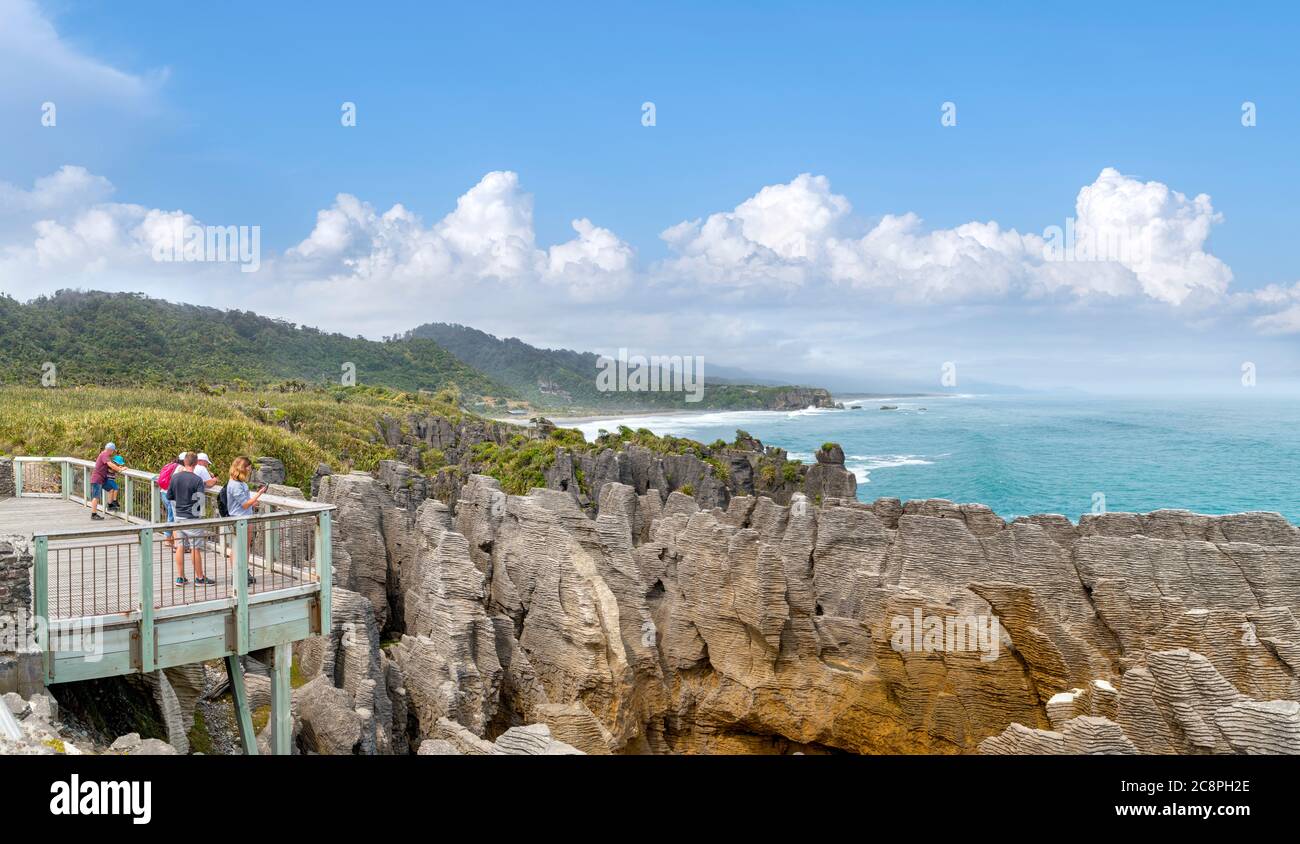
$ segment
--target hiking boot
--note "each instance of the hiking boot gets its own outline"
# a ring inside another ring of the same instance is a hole
[[[104,516],[96,512],[91,514],[91,519],[96,520],[104,520]]]

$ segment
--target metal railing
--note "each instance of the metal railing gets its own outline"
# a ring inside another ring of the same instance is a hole
[[[130,468],[118,472],[120,509],[105,515],[122,519],[128,525],[33,533],[33,613],[51,622],[79,618],[117,618],[139,622],[143,641],[150,641],[155,613],[188,606],[196,610],[234,608],[240,653],[246,652],[249,602],[319,592],[320,630],[330,630],[331,534],[332,505],[263,494],[255,513],[247,516],[162,521],[166,512],[156,475]],[[92,461],[63,457],[15,457],[15,491],[18,498],[48,498],[89,505]],[[142,668],[153,670],[147,655]]]

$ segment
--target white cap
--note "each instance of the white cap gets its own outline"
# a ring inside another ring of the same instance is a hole
[[[209,456],[205,453],[199,453],[197,458],[198,462],[210,462]]]
[[[105,446],[106,450],[116,451],[116,445],[112,442],[108,442]]]
[[[183,451],[179,453],[177,460],[183,462],[186,456],[187,452]]]

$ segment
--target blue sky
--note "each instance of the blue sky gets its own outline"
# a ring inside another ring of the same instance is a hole
[[[1200,368],[1254,354],[1295,379],[1300,300],[1292,242],[1300,112],[1295,8],[1220,9],[1198,4],[1092,4],[1061,13],[1040,5],[786,3],[526,4],[223,4],[219,13],[196,4],[0,1],[0,12],[24,26],[52,26],[59,46],[0,62],[18,83],[0,97],[0,181],[38,207],[36,181],[71,165],[113,185],[94,200],[188,214],[202,223],[258,225],[270,260],[256,276],[164,276],[104,256],[78,263],[0,262],[0,289],[21,297],[49,286],[118,287],[260,310],[371,337],[430,319],[454,319],[538,342],[593,348],[696,345],[699,352],[764,371],[815,371],[822,366],[927,372],[947,354],[981,362],[981,380],[1051,386],[1081,383],[1098,346],[1117,350],[1117,371],[1192,385]],[[745,266],[726,266],[706,224],[674,244],[660,235],[674,224],[733,213],[767,186],[791,185],[804,172],[827,180],[772,199],[795,215],[829,207],[835,228],[796,234],[827,255],[877,227],[886,215],[917,215],[921,233],[995,221],[999,231],[1036,235],[1076,214],[1076,196],[1107,168],[1123,175],[1114,194],[1151,182],[1187,197],[1165,210],[1177,221],[1206,193],[1208,233],[1171,260],[1172,273],[1212,255],[1224,268],[1191,284],[1196,294],[1176,302],[1170,275],[1079,293],[1084,283],[1023,281],[1004,254],[973,258],[975,274],[1009,273],[1006,285],[954,278],[931,290],[921,269],[880,264],[882,252],[854,246],[851,270],[782,253],[789,231],[757,237],[743,212]],[[450,263],[410,264],[418,245],[375,256],[394,235],[363,219],[345,243],[308,251],[313,260],[289,261],[342,193],[382,214],[399,202],[424,228],[401,235],[423,239],[489,173],[516,174],[484,205],[521,203],[505,230],[532,239],[522,265],[455,254]],[[8,234],[15,250],[46,211],[21,217],[11,200]],[[586,264],[547,251],[574,238],[580,218],[599,230],[573,247]],[[1075,338],[1054,374],[1033,365],[1061,337]],[[777,336],[778,360],[747,353],[759,338]],[[59,104],[57,128],[40,126],[38,108],[47,99]],[[873,339],[889,348],[868,360],[847,362]],[[357,103],[358,126],[339,126],[343,101]],[[348,297],[378,289],[391,292],[384,308],[367,293],[361,309]],[[1256,103],[1258,126],[1241,126],[1242,102]],[[860,326],[854,346],[830,341],[847,326]],[[942,103],[956,105],[957,126],[940,126]],[[323,289],[342,303],[334,309],[312,307]],[[656,103],[656,126],[640,123],[644,101]],[[372,267],[396,259],[400,281]],[[76,208],[61,223],[75,231]]]

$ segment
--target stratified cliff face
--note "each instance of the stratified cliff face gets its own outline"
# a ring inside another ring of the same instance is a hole
[[[567,492],[549,489],[512,497],[483,475],[469,478],[454,506],[397,496],[369,475],[327,478],[322,496],[338,504],[336,549],[336,632],[312,648],[303,670],[322,672],[381,725],[367,725],[378,751],[413,752],[425,741],[463,743],[467,732],[491,742],[511,727],[544,723],[554,740],[589,753],[932,752],[1130,752],[1163,753],[1300,752],[1300,531],[1275,514],[1205,517],[1182,511],[1085,516],[1077,527],[1060,516],[1033,516],[1006,523],[985,507],[937,500],[864,504],[827,496],[819,507],[799,492],[785,506],[765,497],[734,496],[726,508],[704,509],[684,494],[603,483],[595,518]],[[398,643],[380,650],[379,630]]]

